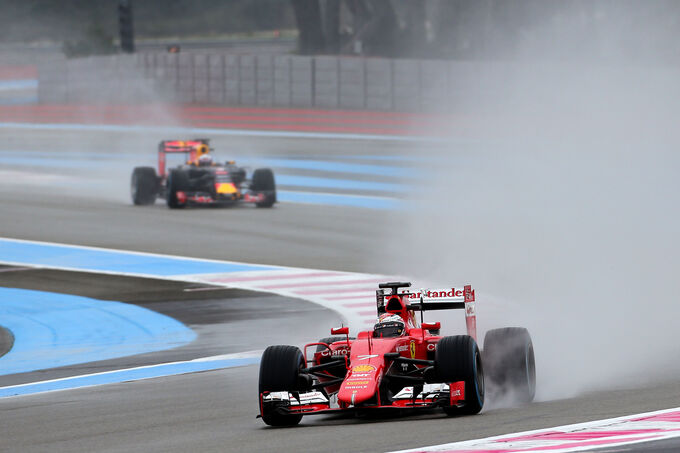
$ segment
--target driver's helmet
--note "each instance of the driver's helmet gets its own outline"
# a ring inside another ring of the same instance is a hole
[[[377,338],[393,337],[397,337],[405,334],[405,324],[401,316],[395,314],[387,313],[381,315],[374,326],[374,331],[373,336]]]
[[[205,143],[201,143],[200,145],[196,147],[197,154],[200,155],[206,154],[209,152],[209,148]]]
[[[209,154],[202,154],[198,159],[198,165],[201,166],[208,166],[212,165],[213,161],[212,156]]]

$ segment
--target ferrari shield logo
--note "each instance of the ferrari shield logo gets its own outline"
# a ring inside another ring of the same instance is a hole
[[[359,373],[370,372],[375,371],[375,367],[371,365],[357,365],[352,368],[352,373]]]
[[[410,343],[410,347],[409,347],[411,358],[414,359],[416,355],[416,345],[414,341],[411,341]]]

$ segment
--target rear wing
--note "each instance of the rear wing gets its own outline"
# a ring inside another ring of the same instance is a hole
[[[468,334],[476,339],[476,321],[475,298],[475,291],[470,285],[466,285],[461,288],[452,287],[441,289],[422,289],[418,291],[409,291],[405,289],[399,290],[404,287],[411,287],[410,283],[396,283],[394,284],[381,284],[376,292],[376,297],[378,305],[378,312],[385,311],[385,300],[392,296],[396,295],[403,299],[404,305],[408,310],[419,311],[423,312],[427,311],[457,309],[464,309]]]
[[[183,153],[188,155],[187,161],[196,161],[200,150],[204,149],[206,153],[209,149],[209,139],[196,139],[188,141],[168,140],[161,141],[158,146],[158,164],[159,174],[162,178],[166,176],[166,154],[178,154]]]
[[[462,289],[453,287],[444,289],[423,289],[417,292],[404,292],[399,294],[403,295],[410,306],[409,309],[417,311],[423,311],[453,309],[466,309],[466,303],[471,303],[475,301],[475,292],[470,285],[465,285]]]

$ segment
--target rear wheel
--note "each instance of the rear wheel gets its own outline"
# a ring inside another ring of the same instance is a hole
[[[304,357],[300,349],[293,346],[277,345],[266,348],[261,359],[259,375],[259,393],[268,392],[293,392],[304,390],[300,374],[300,370],[305,367]],[[303,416],[299,414],[280,414],[276,412],[262,413],[263,422],[271,426],[290,426],[298,424]]]
[[[488,331],[484,340],[483,358],[489,379],[490,392],[495,396],[509,395],[519,402],[526,403],[531,402],[535,396],[536,378],[535,362],[533,346],[528,329],[516,327],[508,327]]]
[[[332,375],[338,377],[345,377],[347,370],[345,362],[344,362],[337,365],[327,369],[327,372]],[[343,336],[332,336],[323,338],[318,341],[320,343],[324,343],[330,345],[335,342],[340,341],[346,342],[347,337]],[[343,357],[343,355],[331,356],[330,354],[327,356],[322,356],[320,362],[320,363],[324,363],[333,360],[339,359]],[[321,345],[317,345],[316,352],[329,351],[325,347]],[[346,356],[349,360],[349,349],[346,349],[347,354]],[[354,340],[354,337],[350,337],[349,340]]]
[[[320,343],[324,343],[329,345],[335,342],[340,341],[345,341],[347,337],[343,336],[330,336],[332,337],[327,337],[323,338],[318,341]],[[327,348],[320,345],[318,345],[316,351],[317,352],[319,352]],[[356,339],[353,337],[348,338],[351,340]]]
[[[182,202],[178,199],[177,192],[187,190],[189,183],[187,174],[179,169],[172,169],[168,175],[167,188],[167,203],[168,207],[173,209],[185,207],[186,203]]]
[[[263,193],[265,197],[262,202],[255,203],[257,207],[272,207],[277,200],[276,195],[276,189],[274,175],[271,169],[267,168],[263,168],[261,169],[256,169],[253,173],[250,188],[251,192]]]
[[[131,177],[131,196],[132,200],[135,205],[148,205],[154,203],[158,194],[159,188],[159,182],[154,168],[150,167],[135,167]]]
[[[484,383],[484,375],[480,351],[474,339],[466,335],[444,337],[438,342],[435,353],[435,371],[439,380],[445,383],[464,381],[465,385],[465,403],[463,407],[445,407],[444,411],[449,415],[466,414],[475,414],[481,411],[484,403],[485,390]]]

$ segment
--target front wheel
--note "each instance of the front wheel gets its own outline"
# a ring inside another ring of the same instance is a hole
[[[261,359],[259,374],[259,395],[266,391],[273,392],[294,392],[302,390],[300,372],[305,366],[305,361],[301,350],[293,346],[277,345],[266,348]],[[263,422],[271,426],[289,426],[296,425],[302,420],[302,414],[281,414],[276,412],[262,413]]]
[[[264,194],[264,200],[260,202],[255,203],[256,207],[265,208],[272,207],[277,200],[276,193],[276,188],[274,175],[271,169],[267,168],[262,168],[254,170],[252,177],[250,188],[252,192]]]
[[[469,415],[479,413],[483,406],[485,397],[484,374],[480,352],[476,342],[473,338],[467,335],[447,336],[438,341],[435,353],[435,373],[440,381],[446,383],[465,381],[465,402],[463,407],[445,407],[444,411],[449,415],[465,414]]]
[[[167,188],[167,206],[172,209],[181,208],[185,207],[186,203],[179,200],[178,196],[178,192],[182,191],[186,191],[189,185],[189,182],[187,174],[179,169],[172,169],[168,175]]]

